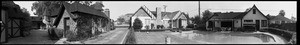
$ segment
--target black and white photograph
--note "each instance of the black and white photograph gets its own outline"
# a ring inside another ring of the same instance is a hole
[[[2,44],[297,44],[296,28],[297,18],[297,1],[0,1],[2,2],[0,22],[1,23],[0,42]]]

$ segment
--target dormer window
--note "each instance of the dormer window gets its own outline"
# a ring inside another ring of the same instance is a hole
[[[253,9],[253,14],[256,14],[256,9]]]

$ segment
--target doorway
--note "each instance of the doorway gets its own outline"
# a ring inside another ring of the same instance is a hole
[[[255,24],[257,25],[255,26],[257,31],[258,30],[260,29],[260,20],[256,20],[255,22],[257,22]]]

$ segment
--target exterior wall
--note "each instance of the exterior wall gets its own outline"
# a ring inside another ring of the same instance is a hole
[[[260,13],[257,8],[253,8],[256,9],[257,9],[256,12],[256,14],[253,14],[253,10],[249,10],[251,11],[247,13],[244,17],[242,22],[244,23],[242,24],[255,24],[256,21],[254,20],[260,20],[260,23],[259,21],[261,29],[263,28],[267,28],[269,26],[265,27],[261,27],[262,26],[261,22],[263,22],[261,20],[267,20],[268,22],[267,18],[264,17],[263,14]],[[244,20],[253,20],[253,22],[249,23],[248,22],[244,22]]]
[[[69,17],[71,15],[76,15],[79,17],[75,19],[71,18],[69,20],[65,20],[67,21],[65,25],[69,27],[66,27],[67,28],[70,30],[66,30],[66,35],[65,33],[66,38],[69,38],[66,40],[79,40],[89,38],[93,36],[98,35],[103,32],[106,32],[110,30],[108,26],[109,25],[111,25],[107,23],[109,23],[109,20],[105,18],[97,16],[85,14],[82,13],[70,14],[65,10],[63,15],[62,18],[61,18],[58,26],[57,29],[63,29],[65,28],[64,25],[64,18]],[[75,38],[77,39],[74,39]]]
[[[237,20],[235,20],[234,23],[234,27],[241,27],[241,20],[239,19]]]
[[[57,27],[59,29],[64,29],[64,18],[69,17],[70,14],[68,14],[67,10],[65,10],[61,19],[60,20],[60,21]]]
[[[3,22],[0,23],[1,25],[0,29],[1,29],[2,32],[1,33],[0,31],[1,35],[0,39],[1,37],[0,42],[5,42],[6,38],[6,34],[5,33],[7,32],[4,32],[8,30],[2,30],[4,27],[5,26],[2,26],[4,22],[5,17],[4,19],[6,12],[6,11],[2,9],[1,12],[1,21]]]
[[[187,24],[187,20],[182,20],[182,24],[183,28],[187,28],[185,27],[189,24]]]
[[[144,26],[149,25],[149,27],[151,27],[151,23],[153,23],[154,25],[155,20],[151,20],[151,18],[149,17],[138,17],[134,16],[134,18],[133,16],[131,21],[133,26],[133,24],[135,19],[138,18],[142,21],[143,26],[142,29],[146,29],[146,27]]]
[[[163,24],[164,28],[168,28],[170,25],[169,21],[168,23],[169,20],[163,20]]]
[[[215,27],[221,27],[221,21],[214,21],[215,25]]]
[[[131,18],[133,19],[131,20],[132,24],[131,25],[133,26],[134,21],[137,17],[138,18],[142,21],[143,26],[142,29],[146,29],[145,25],[146,26],[147,24],[150,28],[151,27],[151,23],[156,24],[154,22],[156,21],[152,19],[144,10],[140,9],[134,14],[133,15]],[[156,27],[156,26],[157,25],[153,26]]]

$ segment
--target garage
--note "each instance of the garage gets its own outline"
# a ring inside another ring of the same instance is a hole
[[[231,21],[221,21],[221,27],[233,27],[233,22]]]

